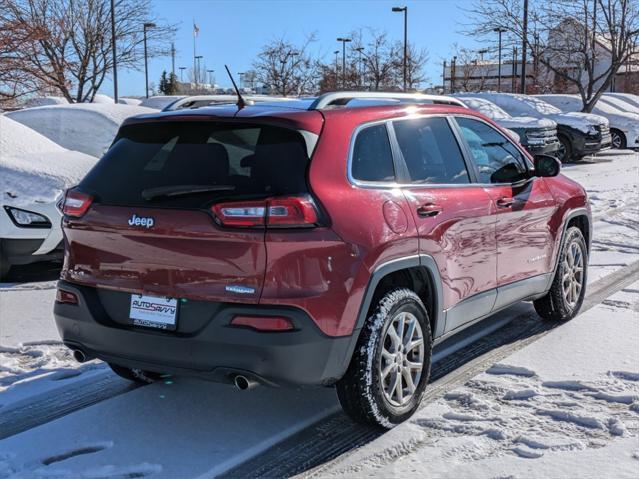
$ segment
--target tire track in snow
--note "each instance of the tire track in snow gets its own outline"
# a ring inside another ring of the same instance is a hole
[[[102,401],[130,391],[140,386],[129,382],[118,377],[109,370],[105,370],[102,374],[73,382],[66,387],[27,399],[18,403],[14,406],[6,406],[0,410],[0,440],[41,425]]]
[[[339,462],[339,458],[346,458],[349,453],[383,435],[384,431],[354,423],[341,411],[322,420],[305,430],[288,438],[267,451],[230,471],[222,477],[229,478],[288,477],[298,475],[302,477],[320,477],[323,471]],[[433,365],[431,380],[422,403],[422,407],[463,384],[489,367],[539,339],[561,324],[541,320],[533,310],[516,316],[507,325],[448,356]],[[589,285],[580,313],[581,314],[601,303],[610,296],[634,283],[639,272],[639,260]]]

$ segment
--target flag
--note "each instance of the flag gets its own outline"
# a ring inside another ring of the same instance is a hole
[[[196,37],[198,36],[199,32],[199,28],[194,22],[193,25],[193,36]]]

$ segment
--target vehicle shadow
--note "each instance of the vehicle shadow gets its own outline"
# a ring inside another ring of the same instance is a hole
[[[54,281],[58,279],[59,277],[62,264],[59,262],[40,262],[32,264],[12,266],[4,280],[0,284],[7,283],[26,283],[37,282]]]
[[[434,351],[434,360],[429,383],[422,407],[441,397],[452,388],[459,386],[500,359],[531,342],[538,336],[558,327],[562,323],[542,321],[535,313],[530,303],[520,303],[485,320],[436,347]],[[384,430],[354,423],[342,412],[338,412],[303,431],[287,439],[266,452],[233,469],[221,477],[227,478],[288,477],[297,475],[308,476],[321,476],[322,466],[339,457],[365,445],[385,434]]]

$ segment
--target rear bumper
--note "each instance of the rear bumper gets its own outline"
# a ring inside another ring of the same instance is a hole
[[[230,382],[235,374],[242,374],[263,383],[273,385],[331,385],[344,374],[350,360],[351,336],[332,337],[324,335],[304,312],[295,308],[265,307],[224,303],[201,303],[193,306],[198,314],[197,325],[192,323],[181,330],[178,315],[178,331],[168,332],[132,326],[126,323],[126,318],[113,318],[112,313],[118,309],[104,303],[104,298],[97,289],[60,281],[59,288],[75,293],[79,299],[79,305],[55,303],[54,310],[55,321],[63,341],[68,347],[81,349],[87,357],[94,357],[123,366],[179,375],[191,375],[222,382]],[[261,332],[253,329],[228,326],[231,320],[237,314],[250,315],[270,315],[285,316],[293,322],[295,330],[283,332]]]

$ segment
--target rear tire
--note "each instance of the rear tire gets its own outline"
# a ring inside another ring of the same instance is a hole
[[[557,271],[551,287],[548,293],[543,297],[534,301],[535,310],[544,320],[559,321],[568,321],[578,314],[584,299],[587,279],[588,255],[585,239],[580,229],[576,227],[571,227],[567,230],[558,261]]]
[[[378,302],[373,313],[367,320],[362,330],[346,374],[336,385],[338,398],[345,412],[356,422],[383,427],[389,429],[409,418],[418,408],[424,393],[430,374],[432,346],[432,339],[427,311],[418,295],[405,287],[387,292]]]
[[[157,381],[162,380],[163,374],[137,369],[128,368],[111,363],[108,363],[111,369],[119,376],[125,379],[141,384],[150,384]]]

